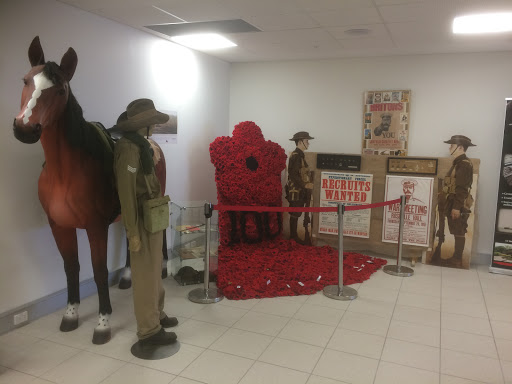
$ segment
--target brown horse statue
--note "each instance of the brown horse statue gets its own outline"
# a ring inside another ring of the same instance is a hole
[[[38,183],[38,195],[43,208],[47,215],[52,232],[63,260],[67,279],[68,301],[67,309],[61,321],[60,330],[64,332],[72,331],[78,327],[78,307],[80,302],[78,250],[76,228],[85,229],[90,243],[92,265],[99,298],[99,319],[93,335],[93,344],[103,344],[111,339],[111,331],[109,320],[112,310],[109,294],[107,262],[107,249],[108,227],[119,216],[120,206],[113,175],[113,152],[114,142],[101,124],[86,122],[80,106],[71,91],[69,83],[75,71],[78,58],[72,47],[64,54],[59,65],[54,62],[46,62],[39,38],[35,36],[29,48],[28,55],[32,68],[23,78],[24,86],[21,99],[21,109],[13,124],[13,135],[23,143],[35,143],[40,140],[44,151],[45,161]]]

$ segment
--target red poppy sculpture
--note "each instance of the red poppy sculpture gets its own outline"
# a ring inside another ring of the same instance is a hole
[[[273,212],[228,211],[220,210],[219,215],[220,243],[218,253],[217,285],[228,299],[242,299],[311,294],[320,290],[327,285],[338,284],[338,251],[328,246],[318,247],[301,245],[292,240],[281,239],[282,225],[282,214]],[[282,194],[281,173],[285,168],[287,159],[284,149],[274,142],[265,140],[260,128],[253,122],[247,121],[237,124],[231,137],[218,137],[210,146],[210,158],[216,169],[215,174],[219,205],[273,207],[282,206]],[[348,285],[366,280],[387,261],[354,253],[344,253],[344,284]]]

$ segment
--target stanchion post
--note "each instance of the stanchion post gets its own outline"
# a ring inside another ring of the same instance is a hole
[[[355,289],[343,285],[343,222],[345,210],[345,205],[341,203],[338,203],[338,248],[339,270],[339,278],[338,285],[332,285],[324,287],[323,291],[324,295],[330,298],[338,300],[354,300],[357,296],[357,292]]]
[[[402,251],[403,237],[405,216],[406,196],[402,195],[400,199],[400,212],[399,231],[398,242],[397,261],[397,265],[394,266],[388,265],[383,268],[384,272],[392,275],[404,277],[409,277],[413,275],[415,271],[411,268],[405,267],[402,266]]]
[[[205,203],[204,207],[205,215],[205,230],[206,234],[204,268],[204,288],[198,288],[189,292],[188,297],[190,301],[203,304],[215,303],[223,299],[224,297],[219,289],[215,288],[209,288],[210,258],[211,223],[211,219],[213,211],[212,203]]]
[[[344,253],[343,240],[344,222],[345,204],[338,203],[338,249],[339,271],[339,276],[338,283],[339,291],[342,292],[343,290],[343,251]]]

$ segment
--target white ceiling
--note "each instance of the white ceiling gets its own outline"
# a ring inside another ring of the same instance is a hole
[[[485,36],[453,35],[451,29],[453,17],[464,14],[499,11],[512,11],[512,0],[58,0],[82,9],[167,39],[170,37],[143,27],[148,25],[170,23],[242,19],[258,28],[262,32],[251,32],[226,35],[237,47],[207,53],[229,62],[316,59],[438,53],[499,51],[512,50],[512,33]],[[369,34],[362,36],[346,34],[346,29],[369,28]]]

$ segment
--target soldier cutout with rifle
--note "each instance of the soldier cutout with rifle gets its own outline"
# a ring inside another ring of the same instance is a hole
[[[315,139],[308,134],[308,132],[303,131],[295,133],[290,140],[295,142],[296,148],[290,156],[288,166],[288,180],[285,187],[286,197],[290,207],[309,207],[311,199],[313,186],[311,173],[307,164],[304,153],[309,147],[309,140]],[[305,212],[304,220],[305,236],[304,240],[299,239],[297,231],[298,221],[303,212],[290,212],[290,238],[301,244],[311,245],[311,239],[309,231],[309,226],[311,225],[311,221],[309,213]]]
[[[434,252],[431,262],[432,264],[462,268],[462,258],[465,245],[465,235],[467,231],[468,224],[467,224],[471,209],[473,199],[470,193],[473,180],[473,165],[466,155],[467,148],[471,146],[475,146],[468,137],[461,135],[454,135],[449,140],[444,142],[450,145],[449,149],[451,157],[454,159],[452,165],[444,179],[439,181],[438,192],[439,229],[437,230],[436,235],[439,239],[438,244]],[[452,256],[445,260],[441,260],[441,246],[445,239],[445,218],[447,219],[450,234],[454,235],[454,252]]]

